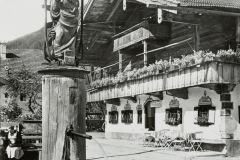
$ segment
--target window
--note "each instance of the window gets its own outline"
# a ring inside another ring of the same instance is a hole
[[[177,125],[182,124],[182,108],[168,108],[170,109],[166,109],[165,122],[166,124],[173,125]]]
[[[7,97],[8,99],[9,94],[8,93],[4,93],[6,99]]]
[[[201,105],[197,107],[194,107],[195,122],[193,123],[203,126],[207,126],[215,123],[215,107],[213,107],[209,105]]]
[[[20,101],[26,101],[26,94],[22,93],[20,95]]]
[[[137,122],[138,124],[142,124],[142,110],[138,110],[137,113]]]
[[[109,123],[116,124],[118,123],[118,111],[113,111],[109,112]]]
[[[122,115],[121,113],[122,119],[122,123],[128,124],[133,123],[133,110],[126,110],[122,111]]]

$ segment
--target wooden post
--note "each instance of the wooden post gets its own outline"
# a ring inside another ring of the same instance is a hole
[[[194,38],[195,36],[194,41],[194,50],[197,51],[199,50],[200,46],[200,39],[199,30],[199,26],[197,25],[195,25],[195,34]]]
[[[120,50],[118,51],[119,53],[119,71],[122,72],[122,54]]]
[[[240,52],[240,17],[237,17],[237,27],[236,36],[237,38],[236,37],[237,49],[236,50]]]
[[[85,133],[85,115],[86,95],[84,75],[88,73],[83,70],[76,68],[55,68],[53,69],[47,69],[39,71],[40,74],[43,74],[42,83],[42,99],[43,105],[42,112],[43,110],[42,125],[42,160],[86,160],[86,148],[85,139],[77,137],[69,137],[65,134],[67,126],[73,125],[73,130],[80,133]]]
[[[146,55],[147,51],[147,42],[145,41],[143,41],[144,55],[144,66],[147,66],[148,61],[147,63],[148,60],[147,59],[147,53]]]

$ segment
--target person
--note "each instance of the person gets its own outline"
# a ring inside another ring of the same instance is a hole
[[[24,153],[21,147],[22,142],[22,138],[20,133],[16,130],[15,131],[14,126],[10,126],[9,128],[9,132],[6,135],[7,148],[6,149],[7,156],[9,160],[15,160],[17,159],[20,160]]]

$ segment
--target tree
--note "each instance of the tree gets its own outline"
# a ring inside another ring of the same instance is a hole
[[[37,94],[41,93],[41,88],[42,90],[41,83],[41,76],[36,73],[34,73],[32,72],[23,65],[19,70],[14,71],[10,71],[7,75],[7,80],[12,84],[8,86],[6,92],[13,98],[19,97],[23,97],[26,98],[29,111],[37,117],[33,117],[37,119],[41,118],[41,111],[39,113],[39,110],[41,110],[41,107],[36,101],[35,96],[36,98]]]
[[[19,107],[15,100],[16,99],[14,99],[10,101],[7,106],[3,106],[0,108],[1,114],[1,115],[4,119],[4,121],[11,121],[11,122],[15,121],[19,121],[20,117],[22,113],[22,108]]]
[[[87,103],[89,104],[87,106],[88,112],[97,113],[101,113],[104,120],[105,118],[106,108],[106,104],[102,101],[98,102]]]

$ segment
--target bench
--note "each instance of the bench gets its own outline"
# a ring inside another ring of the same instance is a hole
[[[28,152],[38,152],[38,160],[42,160],[42,136],[22,136],[22,142],[23,140],[22,147],[22,148],[25,153]]]

